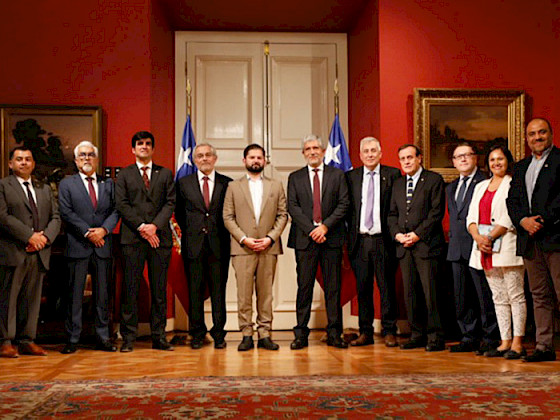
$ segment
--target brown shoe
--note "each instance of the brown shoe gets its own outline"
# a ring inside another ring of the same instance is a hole
[[[387,334],[384,338],[386,348],[387,347],[397,347],[398,345],[398,343],[395,336],[391,334]]]
[[[356,339],[350,342],[351,346],[363,346],[370,345],[374,344],[374,340],[373,337],[365,334],[360,334],[360,336]]]
[[[19,350],[21,354],[39,356],[47,356],[47,351],[46,351],[36,344],[32,342],[27,342],[20,344],[19,349]]]
[[[6,343],[1,345],[0,352],[0,357],[7,358],[17,358],[18,356],[18,352],[17,348],[12,345],[8,343]]]

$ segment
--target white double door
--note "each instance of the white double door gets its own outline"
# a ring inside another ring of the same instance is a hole
[[[266,175],[282,180],[286,189],[288,175],[305,164],[301,151],[302,137],[313,132],[327,141],[334,114],[334,87],[338,69],[338,85],[340,93],[340,115],[343,128],[347,134],[347,69],[346,36],[341,34],[222,33],[206,32],[177,32],[176,37],[176,148],[178,152],[187,110],[187,77],[192,88],[191,115],[196,141],[211,143],[218,151],[217,171],[236,179],[246,174],[242,159],[242,151],[248,144],[257,143],[265,148],[269,162],[265,170]],[[296,324],[295,305],[297,287],[294,251],[286,247],[290,222],[282,235],[284,254],[279,256],[274,287],[274,329],[291,329]],[[228,314],[226,329],[237,330],[237,291],[234,269],[230,268],[226,299]],[[326,323],[322,292],[317,284],[314,294],[310,327],[324,327]],[[185,328],[186,318],[180,309],[176,317],[175,328]],[[206,309],[207,325],[212,326],[210,305],[207,301]]]

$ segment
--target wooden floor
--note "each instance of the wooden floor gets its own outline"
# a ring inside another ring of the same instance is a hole
[[[218,351],[210,344],[196,351],[187,346],[178,347],[172,352],[152,350],[150,341],[138,341],[133,353],[106,353],[81,347],[76,354],[63,355],[59,352],[61,345],[44,345],[49,352],[48,357],[21,356],[17,359],[0,359],[0,381],[13,381],[103,379],[120,379],[150,377],[169,378],[192,376],[257,376],[304,375],[400,374],[421,373],[528,372],[560,371],[560,362],[527,363],[502,359],[492,359],[470,353],[464,354],[452,354],[448,352],[427,353],[423,349],[403,350],[385,347],[381,337],[376,338],[376,345],[358,348],[338,349],[328,347],[320,341],[322,333],[312,332],[308,349],[290,351],[289,344],[293,338],[292,332],[274,332],[274,338],[281,346],[280,351],[269,351],[257,348],[247,352],[237,352],[237,346],[240,340],[240,333],[228,333],[228,348]]]

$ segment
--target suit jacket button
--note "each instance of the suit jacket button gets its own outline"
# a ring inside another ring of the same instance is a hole
[[[209,217],[209,213],[205,213],[205,216],[208,217]]]
[[[203,228],[202,231],[204,234],[207,234],[208,232],[207,228]]]

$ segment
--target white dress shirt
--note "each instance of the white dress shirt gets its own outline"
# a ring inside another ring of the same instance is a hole
[[[36,205],[37,205],[37,199],[35,191],[33,187],[32,180],[31,176],[28,180],[24,180],[23,178],[16,176],[16,178],[20,184],[24,192],[26,197],[28,197],[27,189],[25,185],[24,186],[24,182],[28,182],[29,184],[29,188],[30,190]]]
[[[256,223],[258,225],[260,218],[261,209],[263,197],[263,181],[262,176],[256,179],[252,178],[247,174],[248,183],[252,201]]]

